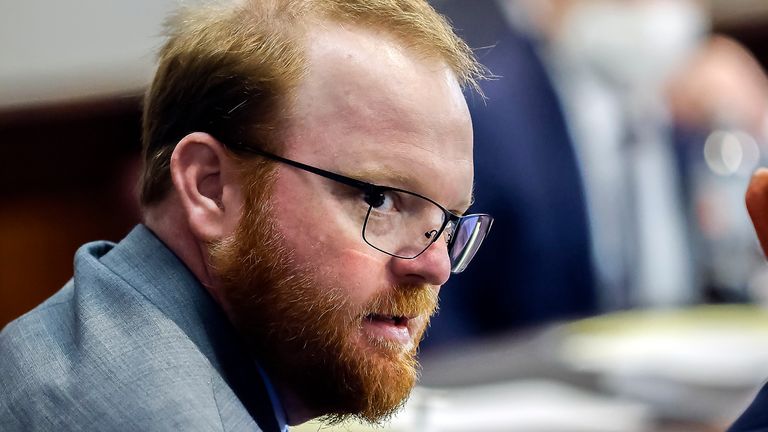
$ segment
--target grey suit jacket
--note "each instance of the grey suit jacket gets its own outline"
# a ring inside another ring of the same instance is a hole
[[[150,230],[140,224],[119,244],[96,242],[84,245],[76,252],[74,277],[58,293],[30,312],[5,327],[0,334],[0,430],[64,431],[69,430],[151,431],[181,430],[186,431],[273,431],[278,429],[272,407],[253,360],[243,352],[233,329],[219,308],[187,268]]]

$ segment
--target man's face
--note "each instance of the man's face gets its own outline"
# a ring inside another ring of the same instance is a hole
[[[236,235],[212,249],[213,260],[223,279],[231,316],[248,337],[274,380],[284,383],[313,411],[338,416],[353,414],[375,421],[394,411],[409,393],[416,379],[416,347],[436,306],[439,287],[449,278],[450,266],[445,241],[439,240],[416,259],[406,260],[387,255],[367,245],[362,238],[365,202],[360,191],[286,165],[277,166],[270,196],[249,197],[269,204],[264,209],[246,200],[244,216]],[[282,155],[287,158],[375,184],[403,188],[426,196],[457,213],[464,213],[471,201],[473,176],[471,120],[457,80],[443,63],[423,59],[384,33],[330,25],[316,30],[308,44],[309,71],[296,93]]]

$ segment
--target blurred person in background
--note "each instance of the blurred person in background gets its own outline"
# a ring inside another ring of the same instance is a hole
[[[472,127],[461,86],[473,87],[483,72],[469,49],[427,3],[420,0],[374,1],[252,1],[184,8],[168,23],[168,34],[144,108],[141,202],[144,221],[119,243],[96,242],[85,245],[76,253],[74,276],[56,295],[4,328],[0,336],[0,420],[1,430],[280,430],[318,416],[335,422],[352,415],[373,423],[389,417],[409,395],[417,376],[416,348],[436,306],[440,285],[467,266],[492,224],[489,215],[464,215],[473,199]]]
[[[699,241],[699,270],[706,288],[705,299],[717,301],[739,301],[748,300],[768,304],[768,270],[754,241],[754,233],[743,204],[743,192],[756,165],[768,163],[768,79],[763,69],[750,52],[737,41],[721,35],[713,35],[694,54],[690,61],[677,71],[667,85],[667,95],[673,117],[681,128],[697,131],[701,138],[694,145],[694,169],[688,180],[693,198],[696,228]]]
[[[710,39],[709,18],[702,2],[691,0],[482,0],[471,3],[435,0],[434,5],[451,19],[458,31],[478,53],[479,60],[498,78],[482,83],[487,102],[470,98],[476,142],[483,144],[477,153],[476,202],[497,216],[497,230],[480,255],[479,264],[446,285],[439,313],[428,333],[428,347],[547,322],[636,307],[672,307],[704,301],[744,301],[744,290],[757,265],[746,215],[739,205],[725,207],[741,197],[744,184],[713,172],[704,159],[704,142],[717,125],[706,112],[717,109],[735,114],[733,120],[765,117],[764,104],[750,103],[744,113],[728,109],[732,105],[742,106],[742,95],[758,101],[763,94],[764,73],[742,48],[722,49],[723,39]],[[714,218],[701,203],[715,203],[709,210],[724,213],[717,237],[704,227]],[[741,189],[727,187],[724,198],[711,185],[720,186],[723,182],[741,184]],[[685,101],[708,93],[722,96],[694,104]],[[726,77],[720,81],[711,78],[713,68]],[[704,80],[709,91],[691,88]],[[733,86],[743,90],[734,96]]]

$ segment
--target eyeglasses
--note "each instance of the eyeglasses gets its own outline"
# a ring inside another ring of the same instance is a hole
[[[493,218],[486,214],[456,215],[432,200],[416,193],[396,188],[372,184],[278,156],[262,150],[246,146],[230,147],[230,148],[264,157],[323,177],[362,191],[362,202],[368,207],[363,224],[362,235],[365,242],[373,248],[391,256],[402,259],[415,259],[424,252],[445,233],[452,274],[458,274],[465,270],[487,235],[493,222]]]

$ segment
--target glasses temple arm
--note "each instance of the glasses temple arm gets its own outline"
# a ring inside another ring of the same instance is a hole
[[[295,161],[255,148],[242,146],[235,149],[262,156],[294,167],[306,171],[310,172],[340,183],[363,190],[368,190],[376,188],[375,185],[348,177]]]

